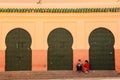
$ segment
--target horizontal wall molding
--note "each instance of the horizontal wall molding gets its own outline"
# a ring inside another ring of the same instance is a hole
[[[97,13],[103,12],[101,13],[110,12],[120,12],[120,7],[115,7],[113,8],[0,8],[0,13],[96,13],[99,12]]]

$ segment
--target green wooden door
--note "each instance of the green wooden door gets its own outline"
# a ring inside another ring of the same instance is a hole
[[[7,34],[5,41],[6,45],[5,63],[5,70],[8,71],[14,71],[27,70],[31,70],[32,63],[31,58],[32,57],[31,50],[30,45],[31,47],[31,39],[30,34],[25,30],[20,28],[16,28],[12,30]]]
[[[101,28],[98,28],[92,31],[89,37],[89,41],[90,47],[89,52],[90,62],[90,66],[92,70],[113,70],[115,69],[114,56],[114,41],[115,43],[114,34],[113,36],[112,32],[105,28],[99,27]]]
[[[70,32],[63,28],[58,28],[54,30],[49,34],[48,39],[48,47],[49,45],[48,52],[48,70],[72,70],[73,68],[73,52],[72,48],[73,40],[72,36]]]

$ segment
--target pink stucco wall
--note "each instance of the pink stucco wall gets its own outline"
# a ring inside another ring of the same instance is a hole
[[[76,66],[78,59],[81,59],[82,61],[83,64],[84,62],[84,60],[89,60],[89,54],[88,50],[86,50],[82,49],[84,50],[80,49],[82,50],[77,49],[73,51],[73,70],[76,71]]]
[[[36,71],[47,71],[47,50],[33,50],[32,53],[33,51],[32,56],[32,70],[34,71],[38,70]],[[85,61],[83,60],[88,60],[89,55],[88,50],[73,50],[73,71],[76,71],[76,66],[78,59],[81,59],[83,63]]]
[[[98,13],[100,12],[97,12],[93,13],[46,13],[0,13],[0,18],[2,18],[0,21],[0,37],[1,35],[0,44],[0,71],[5,71],[5,49],[6,47],[5,42],[5,38],[8,32],[13,29],[19,27],[24,29],[30,33],[32,39],[32,43],[31,47],[32,51],[32,70],[35,71],[47,71],[47,47],[48,49],[47,39],[50,32],[56,28],[61,27],[66,29],[72,34],[74,41],[73,46],[72,44],[73,54],[73,68],[74,72],[76,69],[75,65],[76,65],[78,59],[80,59],[83,61],[82,62],[86,59],[90,60],[89,59],[89,49],[88,38],[91,32],[95,29],[99,27],[104,27],[108,29],[114,34],[115,38],[115,46],[114,44],[115,52],[115,69],[116,71],[120,71],[120,47],[120,40],[119,36],[120,26],[120,12],[108,12]],[[59,1],[55,0],[45,0],[40,4],[36,4],[37,1],[40,1],[38,0],[1,0],[0,7],[1,8],[109,8],[120,7],[120,2],[116,2],[116,0],[69,0],[59,0]],[[61,4],[59,4],[59,2],[63,3]],[[54,3],[49,3],[52,2]]]
[[[120,72],[120,49],[116,49],[115,52],[115,70],[119,72]]]
[[[0,71],[5,71],[5,51],[4,50],[0,50]]]
[[[47,50],[32,50],[32,71],[47,71]],[[82,50],[77,49],[75,50],[73,50],[73,71],[76,71],[76,64],[78,59],[81,59],[83,63],[84,61],[85,60],[89,60],[89,54],[88,50],[80,49]],[[120,72],[120,62],[119,64],[120,61],[120,57],[119,59],[120,53],[120,49],[116,49],[115,52],[115,70],[118,72]],[[5,71],[5,52],[3,49],[1,52],[0,50],[0,55],[1,53],[0,57],[1,61],[0,59],[0,71]]]
[[[35,71],[47,71],[47,50],[32,50],[32,70]]]

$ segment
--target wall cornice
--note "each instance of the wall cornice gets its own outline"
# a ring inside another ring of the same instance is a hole
[[[111,8],[0,8],[0,13],[98,13],[99,11],[99,13],[114,12],[120,12],[120,7],[113,7]]]

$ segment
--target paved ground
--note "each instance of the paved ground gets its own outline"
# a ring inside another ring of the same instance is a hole
[[[96,71],[90,71],[90,72],[86,74],[82,72],[70,71],[47,71],[43,72],[35,71],[14,71],[0,72],[0,80],[120,80],[120,73],[110,70],[112,71],[109,70],[107,71],[108,70],[103,71],[105,70],[101,71],[103,70],[100,70]]]
[[[114,78],[109,77],[105,78],[101,77],[97,78],[80,78],[68,79],[26,79],[29,80],[120,80],[120,76],[119,78],[112,77]],[[17,80],[24,80],[22,79],[14,79]]]
[[[73,79],[61,79],[64,80],[120,80],[120,78],[104,78],[100,77],[102,78],[85,78]],[[52,80],[62,80],[60,79],[49,79]]]

